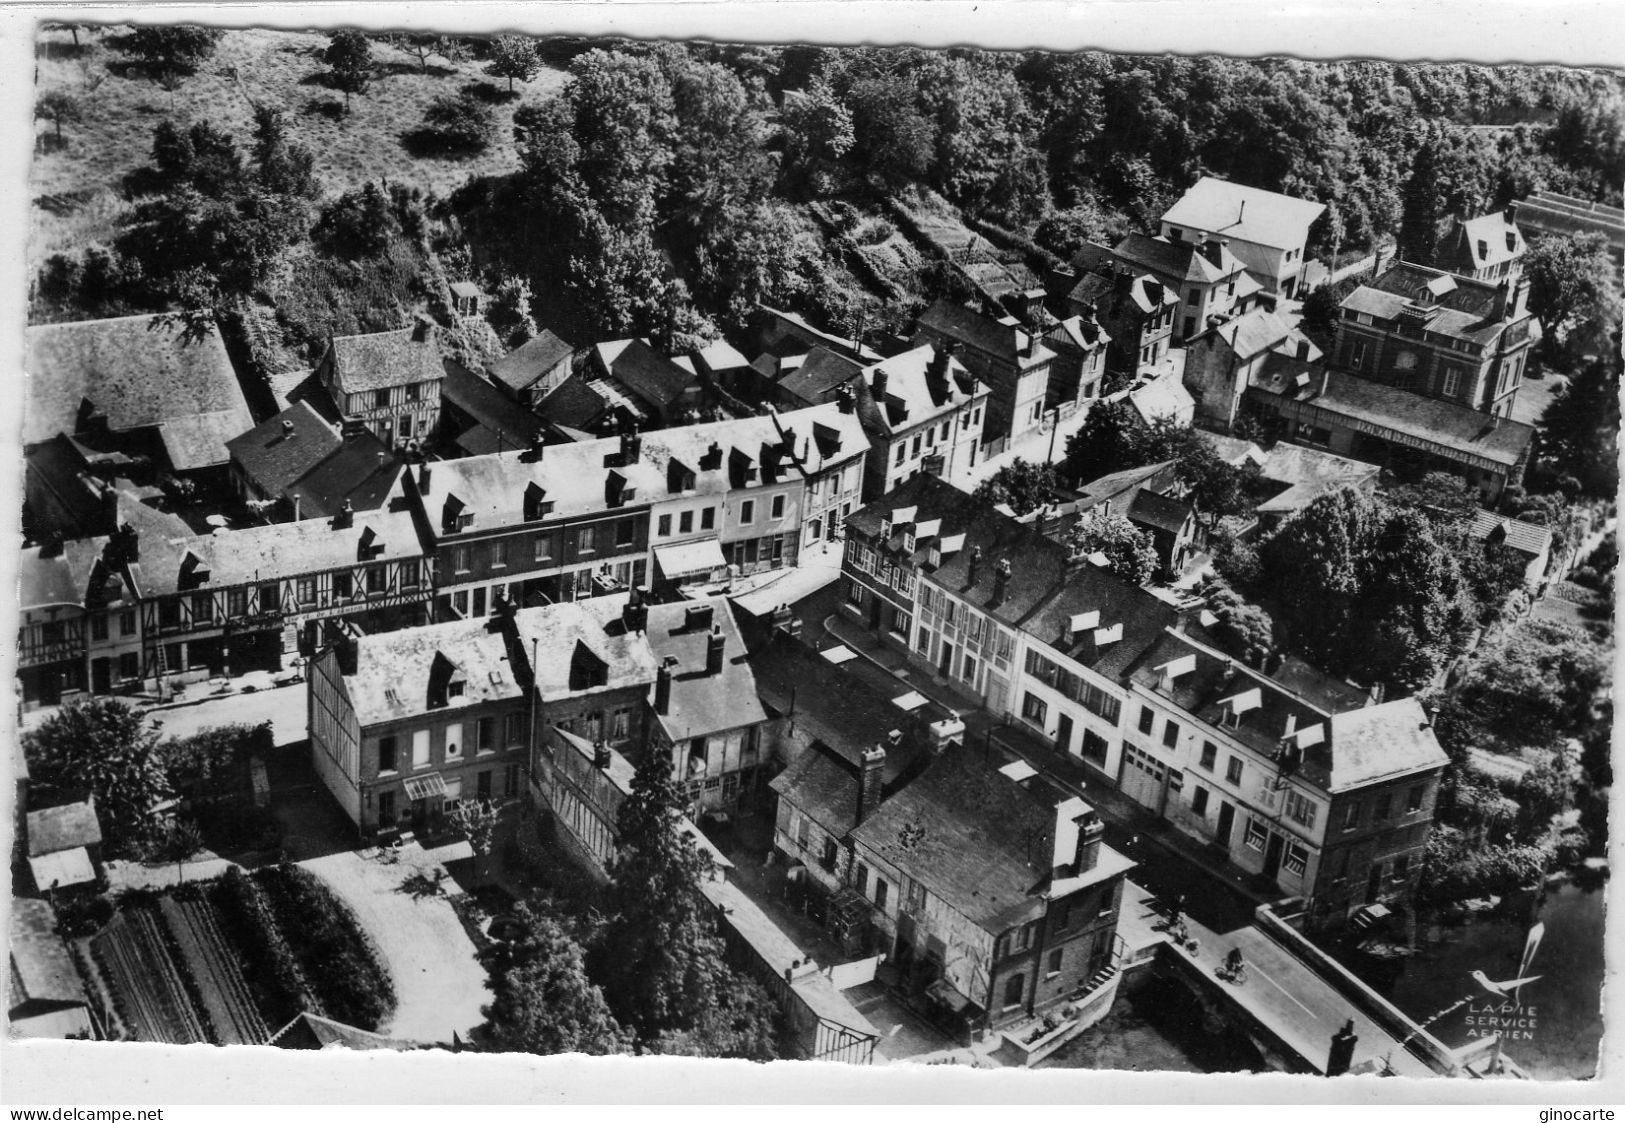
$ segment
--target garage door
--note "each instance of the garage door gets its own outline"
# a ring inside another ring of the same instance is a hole
[[[1132,746],[1125,746],[1125,752],[1122,790],[1133,800],[1154,811],[1159,811],[1166,774],[1165,766],[1147,753]]]

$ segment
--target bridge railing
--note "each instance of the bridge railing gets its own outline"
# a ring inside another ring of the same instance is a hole
[[[1458,1061],[1454,1053],[1439,1040],[1301,934],[1283,921],[1266,905],[1259,906],[1255,913],[1256,926],[1266,935],[1303,963],[1354,1004],[1359,1010],[1405,1046],[1408,1052],[1442,1075],[1454,1075],[1458,1069]]]

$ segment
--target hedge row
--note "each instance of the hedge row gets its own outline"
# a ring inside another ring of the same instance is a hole
[[[291,864],[261,869],[253,875],[306,975],[315,986],[328,1016],[362,1029],[375,1030],[394,1008],[395,998],[391,977],[381,964],[371,942],[350,910],[316,876]]]
[[[1009,250],[1022,253],[1026,258],[1027,265],[1039,272],[1041,276],[1063,264],[1061,259],[1026,236],[985,220],[966,215],[963,220],[967,226],[993,243]]]
[[[243,973],[259,1007],[273,1030],[281,1028],[301,1012],[325,1013],[285,937],[261,888],[235,866],[211,886],[209,895],[223,933],[243,957]]]

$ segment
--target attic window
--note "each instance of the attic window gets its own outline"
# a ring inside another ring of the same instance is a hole
[[[501,671],[493,671],[489,673],[489,680],[493,686],[499,686],[503,684],[504,679]]]
[[[384,692],[386,700],[389,704],[396,706],[400,705],[401,701],[394,687],[386,687]]]
[[[545,499],[546,491],[532,481],[527,487],[524,495],[523,508],[523,518],[527,521],[535,521],[544,517],[552,511],[553,504]]]
[[[461,698],[465,695],[466,682],[462,680],[453,680],[447,684],[447,693],[449,698]]]

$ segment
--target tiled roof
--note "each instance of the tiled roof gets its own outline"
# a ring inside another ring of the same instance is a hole
[[[194,587],[201,589],[223,587],[322,572],[359,565],[363,539],[380,549],[375,560],[386,561],[423,555],[414,522],[407,511],[380,510],[355,514],[351,527],[335,528],[330,519],[311,519],[173,539],[141,537],[139,562],[131,568],[141,590],[150,596],[179,591],[182,565],[187,553],[194,554],[210,573],[207,581]]]
[[[359,637],[355,640],[355,672],[344,677],[357,719],[363,728],[385,722],[421,715],[432,710],[446,714],[491,701],[521,697],[524,691],[524,658],[529,652],[523,645],[511,645],[495,619],[464,620]],[[454,668],[467,681],[462,698],[445,698],[444,682]],[[465,732],[465,739],[472,739],[472,730]]]
[[[980,750],[954,742],[915,779],[882,804],[878,811],[852,831],[851,838],[924,886],[930,894],[987,932],[999,932],[1042,913],[1052,868],[1056,813],[1054,806],[985,763]],[[1130,864],[1109,848],[1102,845],[1097,880],[1125,871]]]
[[[58,934],[55,912],[46,900],[13,896],[10,902],[9,947],[11,971],[7,999],[8,1010],[16,1010],[28,1003],[86,1003],[86,996],[83,983],[66,944]]]
[[[1318,361],[1322,354],[1319,349],[1273,312],[1265,309],[1255,309],[1209,329],[1204,334],[1223,340],[1241,361],[1247,361],[1264,352],[1290,343],[1288,350],[1293,354],[1299,354],[1298,341],[1307,344],[1308,358]]]
[[[822,743],[830,753],[856,768],[866,750],[886,743],[890,731],[915,727],[923,735],[923,725],[947,718],[947,710],[933,702],[909,714],[898,709],[891,699],[870,687],[864,680],[838,670],[804,644],[780,632],[750,657],[760,699],[776,714],[789,715],[797,730]],[[883,773],[885,784],[893,784],[917,762],[915,752],[900,748],[889,752]]]
[[[1128,516],[1131,521],[1148,525],[1164,530],[1177,533],[1192,515],[1192,506],[1181,500],[1161,495],[1148,489],[1142,489],[1136,493],[1129,507]]]
[[[1103,503],[1110,503],[1115,510],[1125,511],[1134,494],[1143,488],[1171,487],[1177,479],[1177,462],[1172,459],[1110,473],[1080,487],[1080,500],[1076,507],[1081,512]]]
[[[491,365],[490,372],[493,378],[516,391],[520,391],[530,386],[564,359],[574,353],[574,346],[545,328],[540,334]]]
[[[837,839],[842,837],[856,825],[859,788],[859,769],[822,742],[816,742],[799,754],[786,769],[769,783],[782,800],[800,811]]]
[[[920,329],[930,329],[974,349],[1018,366],[1030,366],[1054,355],[1040,341],[1031,355],[1026,353],[1032,338],[1031,333],[1023,327],[1006,325],[975,310],[939,298],[918,319]]]
[[[1510,468],[1519,462],[1533,438],[1534,428],[1524,423],[1496,418],[1464,406],[1426,397],[1336,371],[1326,373],[1323,391],[1319,380],[1312,379],[1309,386],[1301,389],[1276,377],[1263,379],[1254,389],[1369,424],[1426,445],[1434,445]]]
[[[1458,221],[1448,257],[1450,265],[1475,270],[1494,267],[1520,258],[1526,247],[1524,239],[1516,225],[1507,220],[1505,212],[1495,212],[1470,219]]]
[[[1426,332],[1485,345],[1494,340],[1512,320],[1495,317],[1497,283],[1473,280],[1401,261],[1395,263],[1379,277],[1355,290],[1339,305],[1343,310],[1366,314],[1381,320],[1396,320],[1408,304],[1437,305],[1438,309],[1426,323]],[[1438,292],[1439,282],[1444,282],[1447,291]]]
[[[609,409],[609,403],[596,389],[594,384],[579,376],[573,375],[568,377],[536,406],[537,415],[546,421],[576,429],[589,429],[601,420]]]
[[[1295,774],[1324,791],[1335,792],[1442,766],[1447,762],[1415,697],[1373,706],[1363,706],[1352,691],[1327,688],[1296,670],[1293,677],[1308,683],[1310,698],[1184,635],[1167,632],[1132,675],[1134,681],[1268,757],[1277,750],[1289,724],[1300,731],[1317,724],[1325,726],[1321,742],[1307,747]],[[1220,702],[1250,689],[1259,690],[1260,705],[1245,711],[1237,727],[1227,726],[1222,719],[1228,708]],[[1193,657],[1196,665],[1167,684],[1163,682],[1160,667],[1182,657]]]
[[[338,433],[307,403],[300,401],[246,433],[226,443],[232,458],[248,478],[253,481],[267,494],[275,496],[319,464],[343,443]]]
[[[750,365],[748,360],[735,348],[725,340],[718,340],[695,353],[695,359],[700,366],[712,373],[743,368]]]
[[[1074,315],[1056,322],[1045,337],[1047,343],[1073,347],[1080,351],[1086,352],[1108,345],[1112,338],[1097,320],[1085,320],[1081,315]]]
[[[338,513],[346,500],[356,512],[377,510],[385,502],[401,470],[401,463],[382,441],[368,430],[362,430],[344,438],[339,448],[285,490],[288,497],[299,499],[301,518],[329,517]]]
[[[812,349],[798,366],[786,371],[778,378],[778,386],[785,392],[808,404],[819,404],[829,400],[829,395],[839,386],[856,378],[863,369],[861,365],[820,346]]]
[[[509,449],[527,447],[533,436],[545,429],[546,422],[505,395],[489,382],[453,359],[447,358],[443,364],[446,376],[442,389],[443,403],[472,420],[474,433],[465,432],[458,437],[461,447],[472,453],[496,451],[499,446]],[[468,437],[477,435],[477,440],[469,442]]]
[[[656,716],[674,740],[707,735],[756,724],[766,719],[742,636],[733,617],[732,606],[725,597],[716,597],[649,606],[647,640],[658,665],[670,656],[675,656],[668,713]],[[708,642],[712,625],[720,628],[724,637],[722,671],[717,674],[706,674]],[[686,627],[687,615],[692,608],[710,605],[710,623],[703,627]]]
[[[924,344],[867,367],[860,377],[872,398],[876,371],[884,371],[886,375],[885,401],[877,419],[887,432],[895,432],[919,425],[932,418],[959,408],[975,398],[986,395],[991,391],[956,360],[949,360],[946,377],[938,381],[927,376],[937,352],[930,344]]]
[[[628,598],[627,593],[520,610],[515,617],[515,630],[526,658],[535,660],[533,672],[544,703],[560,698],[653,683],[657,664],[647,634],[627,631],[621,617]],[[606,679],[600,686],[571,689],[571,669],[580,644],[584,646],[606,666]]]
[[[418,383],[437,382],[444,377],[435,331],[408,328],[394,331],[335,337],[331,340],[331,351],[338,388],[347,394]]]
[[[795,339],[805,348],[824,346],[842,354],[854,354],[853,340],[840,337],[814,327],[802,317],[794,313],[773,308],[766,305],[758,305],[754,318],[767,322],[770,328]],[[882,355],[865,345],[858,354],[861,359],[871,362],[879,360]],[[790,353],[775,349],[776,354]]]
[[[1216,178],[1205,176],[1190,188],[1162,217],[1163,222],[1179,227],[1190,228],[1282,249],[1303,245],[1312,224],[1326,208],[1322,204]]]
[[[669,494],[669,463],[674,459],[696,474],[698,491],[706,489],[708,480],[726,480],[731,450],[738,447],[759,464],[763,447],[782,449],[792,436],[800,462],[781,461],[783,474],[812,476],[861,456],[869,449],[856,414],[843,414],[835,403],[796,411],[658,430],[641,436],[638,461],[622,466],[619,437],[547,446],[540,460],[510,452],[428,464],[429,483],[424,488],[421,469],[412,474],[431,526],[438,528],[447,496],[456,496],[473,517],[470,533],[524,524],[525,496],[531,483],[539,487],[553,507],[549,520],[606,510],[605,482],[610,470],[617,472],[638,490],[633,508]],[[720,454],[716,467],[702,470],[700,462],[715,444]],[[768,484],[759,471],[753,487]]]
[[[1506,546],[1528,555],[1538,557],[1550,548],[1552,537],[1551,529],[1540,526],[1479,509],[1475,511],[1470,531],[1473,537],[1485,540],[1499,528]]]
[[[1166,239],[1131,232],[1110,251],[1120,260],[1151,273],[1177,289],[1184,280],[1206,285],[1214,283],[1244,270],[1243,263],[1226,247],[1219,252],[1219,264],[1215,265],[1197,246],[1189,243],[1173,243]]]
[[[97,816],[91,803],[87,800],[27,813],[27,839],[29,857],[36,857],[61,851],[96,845],[102,841],[102,834]]]
[[[26,445],[78,430],[82,404],[88,401],[114,433],[151,427],[159,429],[165,451],[176,470],[190,470],[223,464],[229,459],[224,442],[252,428],[253,422],[219,332],[210,321],[189,316],[141,316],[36,326],[27,328],[25,368],[30,377],[25,394],[23,440]]]
[[[1067,578],[1066,548],[936,476],[917,475],[886,495],[851,514],[847,525],[873,540],[879,533],[882,517],[899,508],[916,508],[914,523],[940,520],[939,539],[964,535],[962,548],[944,557],[934,570],[928,566],[930,539],[917,540],[911,561],[923,574],[961,600],[1010,625],[1018,626],[1060,592]],[[993,605],[999,561],[1011,563],[1004,599]],[[904,542],[903,525],[894,525],[890,538],[882,545],[890,554],[901,554]],[[975,584],[970,583],[970,563],[979,547]]]
[[[18,574],[19,608],[28,609],[59,605],[84,607],[91,571],[101,557],[107,537],[64,541],[59,549],[46,553],[42,547],[25,548],[20,552]]]
[[[1054,650],[1108,678],[1117,680],[1134,668],[1167,628],[1176,625],[1180,615],[1173,606],[1105,569],[1085,564],[1075,566],[1064,589],[1050,599],[1023,624],[1023,631]],[[1071,628],[1073,617],[1098,611],[1100,629],[1121,623],[1124,632],[1119,640],[1103,644],[1095,642],[1096,628],[1090,627],[1074,633]]]
[[[645,402],[662,410],[694,384],[694,374],[681,368],[641,339],[631,339],[598,346],[598,358],[609,375]]]
[[[1448,764],[1448,758],[1438,742],[1420,700],[1410,697],[1334,715],[1331,725],[1331,790],[1337,791],[1383,781],[1419,771],[1441,768]]]

